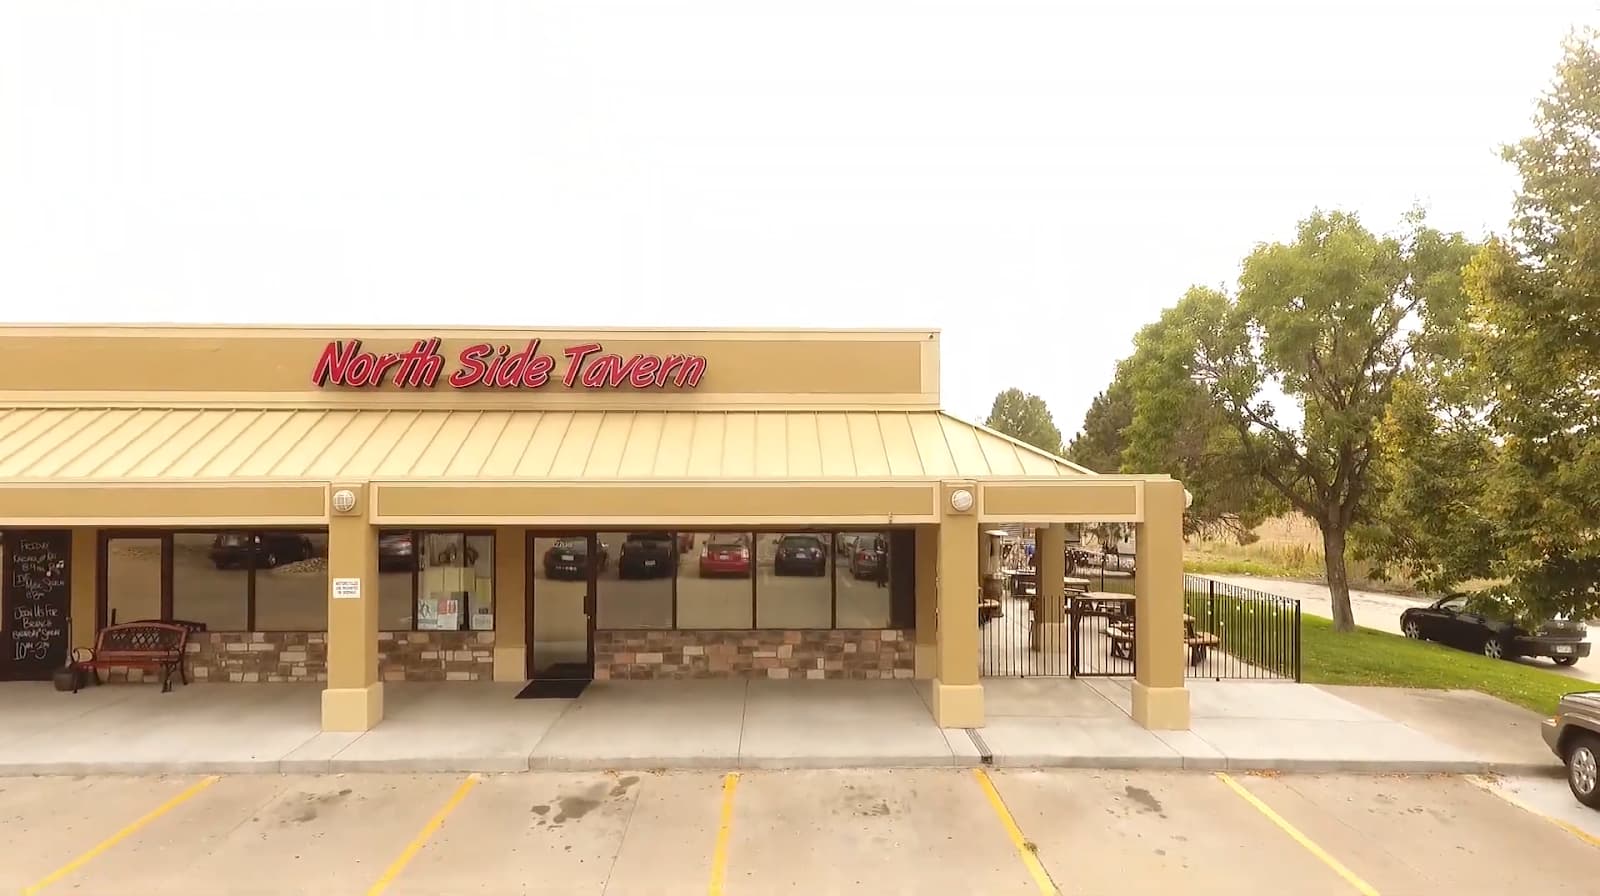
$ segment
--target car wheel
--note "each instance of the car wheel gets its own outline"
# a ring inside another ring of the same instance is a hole
[[[1577,658],[1573,656],[1561,656],[1559,657],[1552,658],[1557,666],[1571,666],[1575,664]]]
[[[1505,655],[1504,645],[1500,638],[1492,636],[1485,640],[1482,649],[1483,656],[1493,659],[1503,659]]]
[[[270,569],[275,568],[278,564],[278,559],[275,554],[271,552],[267,552],[262,558],[263,568]]]
[[[1576,739],[1568,749],[1565,758],[1569,788],[1578,801],[1591,808],[1600,809],[1600,739],[1592,735],[1583,735]]]
[[[1419,623],[1414,619],[1409,619],[1404,622],[1402,627],[1405,637],[1415,640],[1422,640]]]

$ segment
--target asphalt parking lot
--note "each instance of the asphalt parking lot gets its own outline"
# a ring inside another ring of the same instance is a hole
[[[1594,893],[1600,868],[1600,839],[1478,779],[1439,777],[1262,776],[1152,772],[938,770],[654,773],[33,778],[0,779],[0,825],[5,841],[0,892],[122,894],[133,892],[478,894],[1011,893],[1329,893]]]

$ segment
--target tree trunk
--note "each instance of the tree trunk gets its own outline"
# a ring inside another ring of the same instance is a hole
[[[1325,571],[1331,598],[1332,614],[1335,632],[1352,632],[1355,627],[1351,603],[1345,554],[1346,532],[1342,526],[1330,523],[1321,525],[1325,551]]]

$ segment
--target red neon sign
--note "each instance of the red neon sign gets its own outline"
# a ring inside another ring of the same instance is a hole
[[[408,351],[380,353],[363,350],[361,339],[329,342],[313,368],[312,381],[318,387],[378,388],[387,385],[399,388],[430,389],[442,381],[452,389],[539,389],[557,379],[564,387],[589,390],[627,388],[639,389],[696,388],[706,370],[706,358],[697,355],[607,354],[599,342],[570,345],[561,352],[566,366],[557,377],[557,357],[539,352],[540,340],[534,338],[518,351],[506,344],[476,343],[460,350],[453,370],[446,376],[439,338],[417,340]]]

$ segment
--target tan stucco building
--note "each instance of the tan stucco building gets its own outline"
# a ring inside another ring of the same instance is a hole
[[[1126,522],[1139,529],[1135,719],[1154,728],[1188,727],[1182,656],[1181,485],[1167,477],[1101,476],[940,411],[939,334],[925,330],[878,331],[337,329],[84,326],[0,328],[0,519],[7,568],[0,678],[39,677],[110,622],[160,618],[203,624],[190,643],[191,676],[206,681],[324,680],[324,728],[363,731],[382,719],[384,681],[721,677],[917,679],[941,726],[983,725],[983,687],[978,675],[979,543],[986,522],[1037,524],[1046,592],[1065,523]],[[35,585],[12,587],[11,569],[25,567]]]

